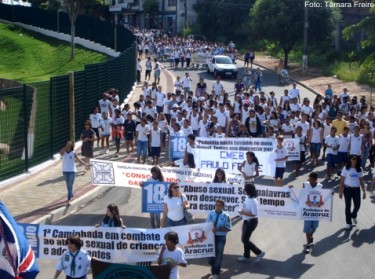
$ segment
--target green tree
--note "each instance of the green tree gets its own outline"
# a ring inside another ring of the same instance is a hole
[[[75,55],[75,30],[77,17],[84,12],[85,7],[96,2],[95,0],[62,0],[62,6],[68,14],[70,19],[71,27],[71,45],[70,60],[73,60]]]
[[[209,40],[216,41],[225,41],[232,40],[236,41],[241,40],[245,40],[249,34],[243,27],[249,19],[249,11],[256,0],[199,0],[193,7],[198,16],[197,19],[198,32],[204,34]]]
[[[250,12],[252,30],[252,34],[258,39],[265,39],[273,43],[278,44],[284,54],[284,66],[286,67],[288,63],[288,57],[289,53],[296,45],[301,43],[303,37],[304,23],[304,1],[288,0],[257,0]],[[315,2],[321,2],[321,8],[309,8],[309,17],[308,44],[314,44],[329,39],[332,33],[332,27],[330,19],[331,12],[330,8],[326,8],[323,0],[315,0]]]

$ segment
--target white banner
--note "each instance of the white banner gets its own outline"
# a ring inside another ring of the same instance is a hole
[[[140,188],[140,184],[150,178],[151,178],[151,168],[154,166],[148,165],[134,164],[110,161],[98,160],[91,160],[91,178],[93,185],[99,185],[116,186]],[[166,182],[212,182],[215,174],[215,170],[182,168],[164,167],[161,170]],[[242,175],[226,173],[227,179],[228,182],[241,184],[243,183],[243,179]]]
[[[267,138],[198,138],[195,140],[196,144],[196,154],[195,161],[197,168],[204,169],[216,169],[221,167],[228,173],[239,173],[238,167],[246,158],[246,152],[253,151],[258,159],[260,164],[259,169],[259,174],[261,175],[274,176],[275,163],[273,155],[274,145],[274,140]]]
[[[183,249],[186,259],[209,257],[215,256],[213,227],[213,223],[198,224],[159,229],[119,228],[109,228],[56,226],[27,224],[20,224],[35,253],[38,258],[47,259],[57,259],[67,250],[66,239],[70,236],[79,235],[83,243],[82,249],[87,250],[91,257],[95,257],[99,260],[109,262],[125,262],[129,263],[139,262],[156,261],[160,251],[161,245],[165,244],[164,235],[169,231],[175,231],[179,237],[179,246]]]
[[[332,194],[331,190],[316,190],[310,191],[302,189],[298,189],[285,187],[263,186],[256,185],[257,190],[259,210],[259,217],[263,217],[279,219],[310,220],[317,220],[332,221]],[[210,183],[206,184],[198,183],[180,183],[184,193],[191,205],[191,212],[195,214],[208,214],[209,210],[214,210],[215,198],[222,198],[225,202],[225,209],[231,217],[238,215],[238,209],[241,208],[242,204],[245,199],[243,192],[243,186],[239,185],[218,183]]]

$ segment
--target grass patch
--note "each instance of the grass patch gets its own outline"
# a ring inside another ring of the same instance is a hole
[[[76,45],[75,52],[75,59],[69,62],[70,52],[70,44],[59,40],[10,25],[0,24],[0,46],[1,50],[0,55],[0,75],[2,78],[20,81],[25,83],[29,82],[44,81],[48,80],[50,77],[62,75],[72,71],[82,70],[85,64],[97,63],[109,59],[106,55],[83,48]]]

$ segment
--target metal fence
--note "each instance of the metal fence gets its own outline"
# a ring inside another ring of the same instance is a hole
[[[48,81],[25,84],[6,89],[0,89],[0,181],[25,172],[31,167],[52,158],[65,144],[69,137],[70,130],[69,85],[69,75],[53,77]],[[119,89],[119,96],[122,101],[126,96],[130,92],[135,80],[136,50],[135,37],[127,30],[123,28],[117,28],[119,33],[118,40],[118,47],[122,52],[120,56],[101,63],[86,65],[83,71],[74,72],[75,112],[75,137],[78,141],[82,129],[84,120],[88,118],[93,106],[98,106],[98,102],[105,90],[112,87]],[[11,21],[13,20],[27,24],[55,30],[51,22],[55,19],[51,16],[47,16],[48,12],[43,10],[20,7],[14,7],[6,5],[0,5],[0,18]],[[113,34],[113,26],[105,22],[90,19],[86,22],[86,17],[81,17],[77,25],[91,30],[92,36],[83,37],[101,43],[101,39],[93,40],[102,33]],[[104,36],[108,46],[114,43],[108,37]],[[92,21],[96,24],[104,23],[100,28],[93,28]],[[71,26],[61,22],[60,28],[63,29]]]

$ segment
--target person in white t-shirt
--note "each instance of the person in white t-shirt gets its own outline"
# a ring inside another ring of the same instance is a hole
[[[160,157],[162,140],[162,132],[158,124],[159,124],[157,120],[154,120],[152,126],[153,126],[150,132],[150,140],[149,142],[151,149],[152,156],[153,160],[152,165],[158,165],[158,162]]]
[[[339,145],[339,137],[335,135],[337,131],[336,127],[331,127],[331,131],[329,136],[326,137],[325,142],[325,146],[327,147],[326,151],[327,169],[327,177],[330,181],[332,178],[332,174],[336,165],[337,161],[337,157]]]
[[[136,130],[137,151],[137,162],[139,165],[141,156],[142,156],[142,163],[145,164],[146,159],[148,152],[148,136],[150,133],[150,128],[147,124],[147,120],[145,118],[141,118],[141,123],[137,125]]]
[[[277,186],[283,186],[283,177],[285,170],[286,166],[286,162],[288,158],[288,153],[286,148],[283,144],[283,139],[284,139],[282,135],[277,136],[277,145],[274,151],[276,155],[275,161],[276,163],[275,178],[274,185]]]
[[[177,233],[173,231],[168,231],[164,237],[166,244],[162,246],[159,256],[157,261],[159,265],[166,265],[170,268],[170,272],[169,279],[178,279],[179,275],[178,270],[179,270],[179,266],[186,267],[187,263],[184,253],[182,249],[176,246],[179,242],[179,238]]]
[[[108,154],[109,152],[109,137],[111,133],[111,130],[112,118],[108,117],[108,113],[107,112],[103,112],[102,114],[102,118],[100,122],[101,134],[101,145],[103,152],[104,153]],[[104,148],[104,144],[105,142],[105,146]]]
[[[100,111],[101,113],[106,112],[110,115],[111,112],[110,109],[111,102],[108,99],[108,95],[107,93],[103,93],[103,99],[99,100],[99,105]]]
[[[300,90],[295,86],[298,84],[294,83],[293,84],[293,89],[292,87],[289,91],[289,95],[291,99],[296,98],[297,98],[299,103],[301,102],[300,95]]]
[[[212,93],[216,95],[214,96],[219,96],[221,95],[223,90],[224,90],[224,85],[221,81],[221,80],[220,76],[218,76],[215,82],[212,87]]]
[[[187,95],[191,88],[191,85],[192,79],[187,71],[185,74],[185,76],[182,80],[183,89],[184,91],[184,96],[186,100],[187,96]]]

